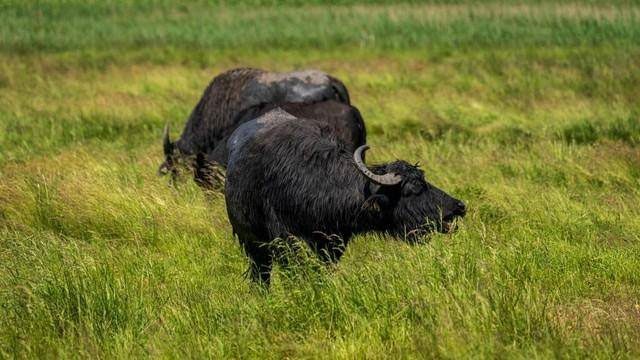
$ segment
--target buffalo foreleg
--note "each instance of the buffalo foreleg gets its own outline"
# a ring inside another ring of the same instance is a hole
[[[261,244],[253,242],[248,243],[243,243],[245,252],[249,259],[250,263],[248,271],[248,274],[254,283],[260,284],[268,287],[270,283],[270,277],[273,261],[273,256],[269,247],[266,243]]]

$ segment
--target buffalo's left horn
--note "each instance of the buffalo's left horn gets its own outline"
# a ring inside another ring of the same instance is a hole
[[[169,123],[167,122],[164,128],[163,133],[163,145],[165,153],[170,153],[172,149],[172,144],[170,140],[169,131]]]
[[[370,148],[368,145],[362,145],[355,150],[353,158],[359,171],[372,181],[380,185],[394,185],[398,184],[402,181],[402,177],[393,173],[387,173],[383,175],[379,175],[374,173],[367,168],[362,159],[362,153]]]

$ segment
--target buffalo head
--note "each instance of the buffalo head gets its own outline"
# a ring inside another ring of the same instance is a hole
[[[392,234],[401,236],[410,241],[416,241],[420,235],[433,231],[450,232],[455,229],[454,220],[463,217],[466,212],[465,204],[426,181],[422,170],[416,165],[411,165],[404,161],[398,161],[373,167],[369,170],[362,160],[362,153],[369,148],[366,144],[355,150],[354,159],[358,170],[370,180],[368,204],[373,204],[379,213],[376,226]]]
[[[185,172],[189,173],[192,172],[193,164],[195,160],[195,156],[186,155],[181,153],[175,143],[171,141],[169,133],[169,125],[167,124],[164,129],[163,134],[163,151],[165,159],[158,169],[158,175],[162,176],[166,175],[170,175],[172,181],[175,181],[181,173]]]

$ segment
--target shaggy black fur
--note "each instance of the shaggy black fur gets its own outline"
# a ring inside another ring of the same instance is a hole
[[[259,117],[277,108],[280,108],[288,113],[293,115],[297,118],[310,119],[322,125],[327,135],[330,133],[336,136],[339,141],[343,142],[347,149],[353,152],[358,147],[366,143],[366,130],[364,121],[358,109],[354,106],[350,105],[334,100],[323,101],[310,103],[271,103],[258,105],[243,111],[240,115],[237,124],[239,125]],[[220,162],[226,164],[223,158]]]
[[[346,151],[353,152],[358,147],[366,143],[366,131],[364,122],[358,109],[335,100],[328,100],[314,103],[277,103],[263,104],[249,108],[239,114],[238,126],[263,115],[274,109],[279,108],[296,117],[313,121],[319,124],[324,136],[334,135],[344,146]],[[229,151],[227,146],[228,140],[231,136],[227,136],[220,141],[214,149],[204,156],[199,156],[194,169],[194,180],[205,189],[217,190],[223,186],[225,176],[218,176],[223,173],[221,167],[226,168],[228,160]]]
[[[431,231],[448,231],[454,218],[465,216],[465,205],[427,182],[419,168],[404,161],[397,161],[372,167],[374,173],[394,172],[404,178],[399,185],[381,186],[372,182],[357,169],[351,152],[335,135],[323,133],[322,124],[295,117],[281,110],[277,109],[259,118],[246,123],[236,130],[229,141],[229,157],[225,190],[228,215],[234,231],[251,262],[250,272],[253,280],[268,284],[272,263],[277,250],[269,245],[273,239],[294,236],[301,238],[326,262],[338,262],[353,234],[371,231],[384,232],[413,241],[421,234]]]
[[[165,161],[160,165],[159,174],[171,173],[174,178],[178,173],[180,164],[191,165],[185,159],[200,153],[210,153],[226,137],[230,135],[242,119],[239,115],[247,109],[263,104],[283,102],[314,102],[332,99],[346,104],[350,103],[348,91],[342,82],[322,72],[313,70],[285,73],[275,73],[249,68],[240,68],[225,72],[215,77],[208,86],[190,116],[179,139],[175,142],[165,141],[164,146]]]

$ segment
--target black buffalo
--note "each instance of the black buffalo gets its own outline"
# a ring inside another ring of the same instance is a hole
[[[353,153],[335,136],[324,134],[321,124],[297,118],[281,110],[277,109],[239,127],[229,139],[229,153],[225,191],[228,215],[234,231],[251,262],[250,273],[253,280],[268,284],[272,265],[278,249],[270,245],[275,238],[286,239],[292,236],[301,238],[326,262],[335,262],[340,259],[350,238],[355,234],[371,231],[385,232],[414,242],[420,235],[434,231],[449,232],[455,219],[465,215],[465,204],[425,181],[423,172],[417,167],[401,160],[368,168],[363,164],[362,153],[369,147],[361,146]]]
[[[163,147],[165,158],[159,169],[160,174],[171,174],[175,178],[183,165],[190,166],[193,158],[198,153],[210,153],[224,139],[233,132],[242,118],[241,113],[247,109],[264,104],[286,102],[315,102],[332,99],[346,104],[350,103],[348,91],[342,82],[321,71],[312,70],[284,73],[277,73],[248,68],[241,68],[225,72],[215,77],[208,86],[190,116],[179,139],[174,142],[170,139],[168,126],[166,126],[163,138]]]
[[[281,109],[297,118],[315,122],[319,125],[323,136],[333,136],[344,145],[346,151],[353,152],[358,147],[366,143],[366,130],[364,122],[358,109],[353,106],[334,100],[327,100],[313,103],[274,103],[258,105],[245,110],[239,114],[238,125],[243,124],[259,117],[277,108]],[[221,168],[226,168],[228,160],[229,137],[223,138],[208,154],[198,154],[194,171],[194,180],[206,189],[218,189],[224,182],[224,174]]]

